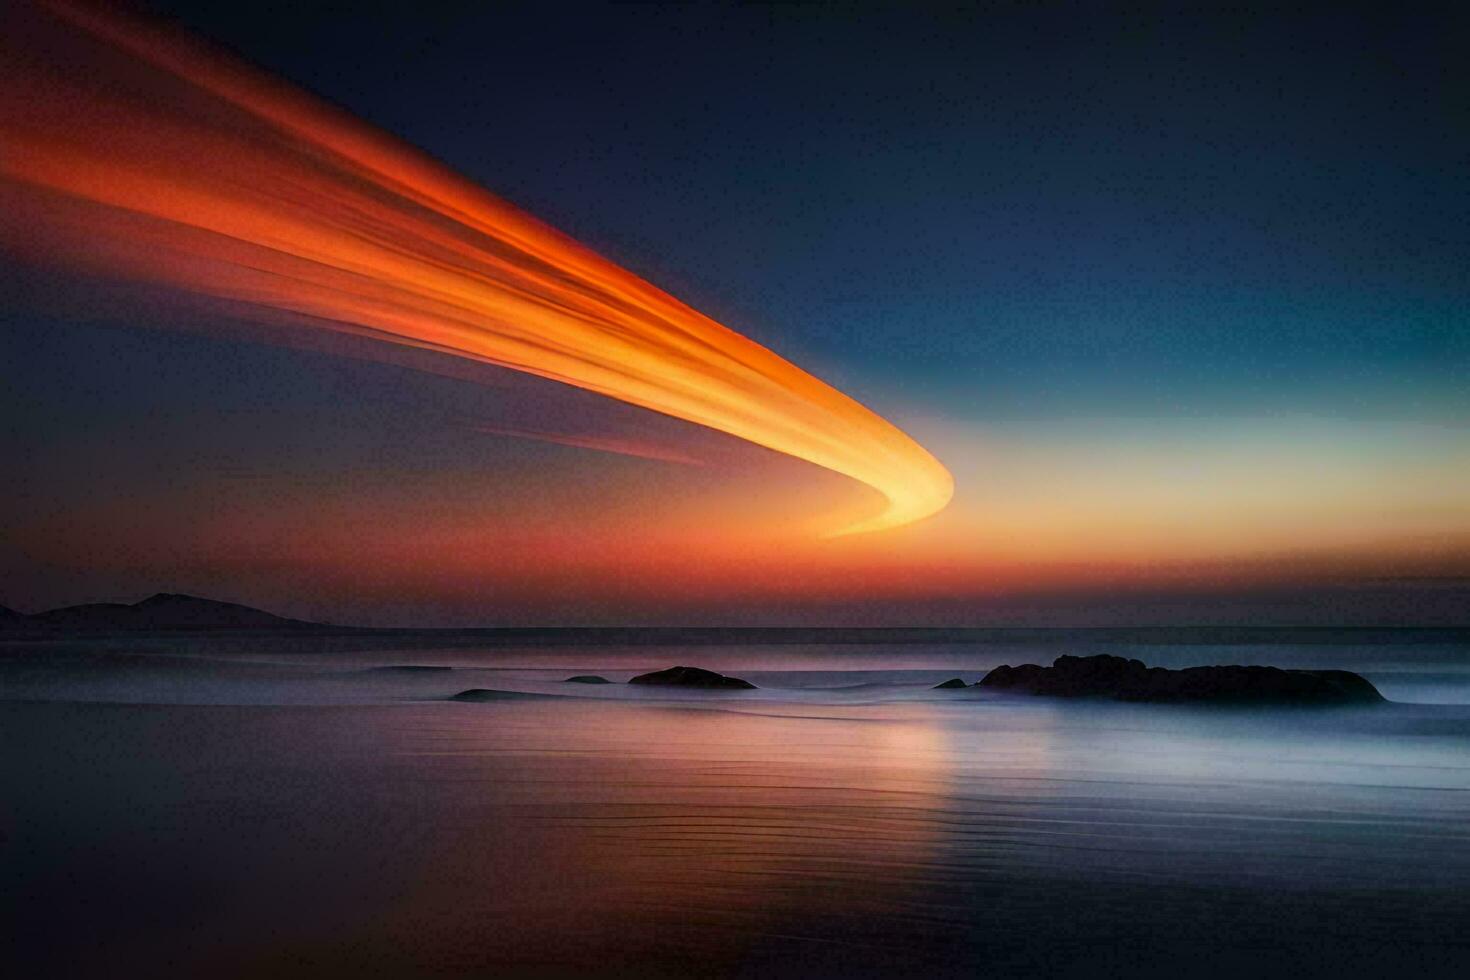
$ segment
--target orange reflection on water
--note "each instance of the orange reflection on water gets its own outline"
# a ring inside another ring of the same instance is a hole
[[[885,711],[881,717],[863,709],[808,706],[793,715],[787,706],[743,702],[737,694],[725,708],[709,703],[690,708],[598,703],[590,701],[462,705],[415,719],[433,723],[406,738],[411,764],[439,779],[484,780],[485,801],[494,800],[494,820],[514,819],[514,828],[469,815],[459,833],[439,836],[423,860],[432,867],[463,867],[464,880],[426,879],[390,913],[383,929],[407,935],[420,927],[413,910],[445,907],[444,891],[462,895],[469,880],[487,882],[467,914],[504,925],[486,932],[512,937],[521,951],[543,939],[555,956],[579,960],[578,945],[590,951],[616,947],[632,962],[664,962],[695,949],[705,962],[735,963],[808,928],[814,908],[831,929],[850,922],[856,948],[866,939],[861,922],[901,918],[908,893],[940,860],[953,764],[946,736],[921,707]],[[523,888],[520,876],[503,867],[505,833],[518,835],[544,889]]]

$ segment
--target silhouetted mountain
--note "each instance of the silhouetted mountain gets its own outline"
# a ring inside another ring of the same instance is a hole
[[[99,603],[70,606],[31,615],[13,614],[14,618],[0,616],[0,626],[25,629],[93,630],[251,629],[286,629],[313,628],[321,625],[286,618],[246,606],[180,594],[160,593],[133,604]]]

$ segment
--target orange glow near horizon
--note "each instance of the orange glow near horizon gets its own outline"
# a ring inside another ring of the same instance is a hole
[[[44,26],[96,47],[87,73],[70,72],[44,51],[29,50],[10,32],[0,95],[0,186],[17,219],[8,246],[29,257],[238,303],[277,317],[283,312],[324,329],[354,333],[528,372],[730,434],[853,478],[884,496],[883,508],[835,531],[844,534],[906,525],[944,509],[954,492],[951,474],[927,450],[877,414],[758,344],[703,315],[386,134],[314,98],[195,42],[109,12],[65,3],[47,6],[55,21]]]

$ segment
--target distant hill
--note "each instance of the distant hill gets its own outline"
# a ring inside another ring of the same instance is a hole
[[[7,609],[0,613],[0,628],[78,630],[261,629],[286,629],[319,628],[321,624],[289,619],[243,605],[178,594],[160,593],[133,604],[99,603],[70,606],[25,616]]]

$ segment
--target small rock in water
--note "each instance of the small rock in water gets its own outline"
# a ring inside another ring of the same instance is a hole
[[[536,694],[492,689],[469,689],[452,696],[449,700],[464,702],[480,702],[510,700],[524,700],[542,698],[555,698],[564,696]]]
[[[676,666],[667,669],[635,676],[627,683],[634,684],[733,689],[755,689],[756,686],[742,679],[731,677],[700,668],[681,666]]]
[[[600,675],[577,675],[565,679],[564,683],[597,684],[605,684],[612,683]]]
[[[937,690],[946,689],[954,689],[967,688],[968,686],[961,678],[955,677],[936,685],[933,689]]]

